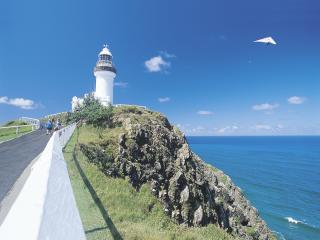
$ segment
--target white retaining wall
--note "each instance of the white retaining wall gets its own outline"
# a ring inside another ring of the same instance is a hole
[[[33,166],[30,175],[14,203],[0,228],[0,240],[5,239],[52,240],[59,240],[63,239],[74,240],[80,240],[85,239],[85,235],[73,193],[65,161],[63,156],[62,149],[72,134],[76,126],[72,125],[54,133],[37,162]]]

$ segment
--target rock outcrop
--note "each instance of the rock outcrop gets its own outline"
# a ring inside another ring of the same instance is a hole
[[[96,163],[105,174],[115,177],[127,177],[133,186],[138,190],[141,185],[146,183],[150,184],[150,191],[162,202],[164,210],[176,223],[188,226],[204,226],[210,223],[216,224],[237,238],[250,240],[255,239],[274,239],[273,235],[259,215],[257,211],[249,202],[238,187],[234,185],[230,178],[221,171],[207,164],[191,151],[186,139],[179,129],[171,125],[165,117],[158,113],[135,108],[116,109],[113,118],[115,128],[103,131],[116,131],[117,140],[103,139],[99,142],[80,145],[83,153],[88,157],[89,161]]]

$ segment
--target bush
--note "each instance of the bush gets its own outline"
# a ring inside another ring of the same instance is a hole
[[[247,234],[251,236],[252,237],[254,238],[252,239],[258,239],[259,235],[255,228],[253,227],[247,227],[245,230]]]
[[[139,108],[141,107],[133,106],[119,106],[121,107],[117,107],[115,111],[116,111],[117,114],[134,113],[132,114],[141,114],[143,113],[143,109]]]
[[[95,127],[99,128],[103,127],[103,128],[112,126],[112,121],[113,109],[111,105],[107,107],[103,106],[92,94],[85,96],[83,104],[77,107],[74,112],[69,114],[68,118],[69,122],[78,122],[80,121],[88,123],[86,124],[91,124]]]

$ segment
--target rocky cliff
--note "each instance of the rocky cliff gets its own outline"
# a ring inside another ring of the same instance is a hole
[[[80,145],[81,151],[107,175],[115,177],[126,177],[138,191],[141,184],[148,183],[150,187],[150,191],[162,202],[164,211],[178,224],[200,227],[212,223],[216,224],[236,238],[245,239],[274,239],[273,235],[259,215],[257,211],[249,202],[238,187],[234,185],[230,178],[219,170],[207,164],[191,151],[186,139],[179,129],[171,125],[165,117],[158,113],[143,109],[128,107],[122,107],[113,109],[112,126],[105,130],[109,132],[109,138],[103,137],[98,141],[88,142]]]

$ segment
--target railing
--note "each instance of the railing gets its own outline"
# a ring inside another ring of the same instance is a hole
[[[116,73],[116,69],[112,66],[113,67],[109,66],[97,66],[94,68],[94,72],[99,71],[110,71]]]
[[[23,134],[26,134],[35,130],[36,128],[37,130],[37,126],[33,125],[21,125],[17,126],[14,126],[0,127],[0,143],[4,141],[7,141],[15,138]]]
[[[40,157],[33,165],[31,172],[18,196],[14,202],[4,221],[0,227],[0,239],[16,239],[41,240],[45,239],[56,240],[64,239],[73,240],[85,240],[85,235],[73,193],[67,169],[66,163],[63,156],[62,149],[72,134],[77,125],[73,124],[54,133]]]
[[[30,125],[34,125],[35,127],[35,129],[39,129],[40,127],[40,120],[38,119],[26,117],[22,117],[18,120],[20,120],[29,124]]]
[[[29,127],[31,126],[31,130],[33,131],[38,128],[37,127],[36,125],[17,125],[19,126],[12,126],[4,127],[0,127],[0,131],[2,129],[9,129],[14,128],[17,130],[15,131],[17,135],[21,132],[19,130],[24,127]]]
[[[116,104],[112,106],[116,107],[120,107],[124,106],[131,107],[136,107],[146,109],[148,108],[145,106],[137,105],[123,104]]]
[[[76,127],[76,123],[75,123],[73,124],[72,124],[58,131],[58,134],[61,147],[63,148],[66,144],[70,138],[74,131]]]

